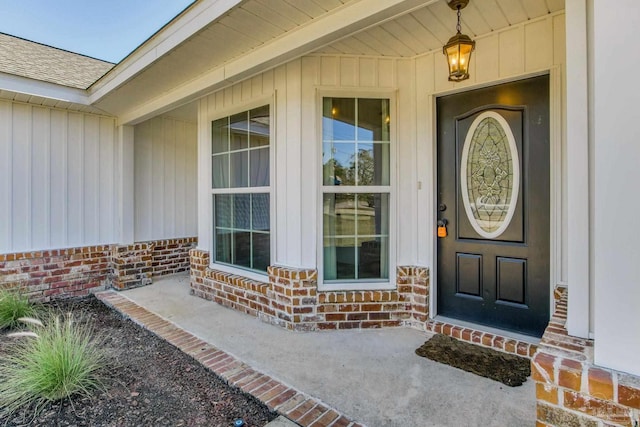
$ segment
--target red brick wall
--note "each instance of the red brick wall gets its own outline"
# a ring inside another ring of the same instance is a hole
[[[152,276],[155,277],[180,273],[189,271],[190,266],[189,251],[195,247],[197,243],[197,237],[184,238],[153,241],[152,262]]]
[[[7,254],[0,254],[0,287],[22,287],[25,293],[33,300],[48,301],[52,299],[87,295],[91,291],[101,290],[112,286],[117,289],[127,289],[148,284],[155,277],[189,271],[189,250],[195,246],[197,238],[181,238],[166,240],[137,243],[132,245],[107,245]]]
[[[567,308],[567,294],[565,289],[561,294],[553,317],[543,336],[539,348],[532,361],[532,377],[536,384],[537,412],[537,425],[559,427],[567,425],[592,426],[616,426],[637,427],[640,423],[640,378],[616,371],[595,366],[593,362],[593,341],[569,336],[565,328]]]
[[[7,287],[22,287],[24,291],[32,300],[45,301],[61,297],[82,296],[87,295],[89,291],[102,290],[110,284],[111,258],[111,246],[105,245],[88,247],[6,254],[0,254],[0,286]]]
[[[397,274],[398,290],[382,291],[335,291],[327,292],[317,291],[317,270],[301,270],[278,267],[269,267],[265,282],[259,282],[239,276],[209,269],[209,252],[195,249],[191,251],[191,286],[194,294],[207,299],[290,329],[302,330],[369,328],[391,327],[405,325],[422,325],[428,317],[428,270],[416,267],[399,267]]]

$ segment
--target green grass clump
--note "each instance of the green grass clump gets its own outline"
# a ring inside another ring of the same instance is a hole
[[[17,290],[13,289],[0,289],[0,330],[6,328],[15,328],[19,324],[18,319],[22,317],[36,317],[38,313],[36,306],[29,301],[27,297],[22,294]]]
[[[0,360],[0,409],[0,414],[7,415],[26,405],[32,405],[37,414],[43,404],[78,395],[90,396],[92,391],[101,387],[100,372],[106,364],[105,356],[101,351],[98,343],[93,337],[94,333],[91,325],[76,322],[71,316],[50,315],[44,324],[35,319],[20,319],[30,324],[32,331],[11,334],[15,341],[10,343],[8,354]]]

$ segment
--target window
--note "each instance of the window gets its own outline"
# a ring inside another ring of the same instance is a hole
[[[270,123],[269,105],[216,120],[212,122],[212,185],[213,207],[213,245],[212,258],[215,263],[226,264],[264,273],[270,264]]]
[[[390,172],[390,116],[388,99],[340,98],[324,97],[323,102],[322,137],[323,151],[323,279],[325,283],[389,282],[389,226]]]

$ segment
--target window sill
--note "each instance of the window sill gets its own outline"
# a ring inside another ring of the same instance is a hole
[[[263,274],[224,264],[210,263],[209,268],[213,270],[221,271],[222,272],[239,276],[252,280],[259,282],[265,283],[269,283],[269,276],[265,273]]]
[[[397,288],[395,283],[387,282],[368,282],[370,283],[362,282],[355,282],[351,283],[326,283],[318,285],[318,292],[345,291],[343,292],[351,291],[361,291],[396,290]]]

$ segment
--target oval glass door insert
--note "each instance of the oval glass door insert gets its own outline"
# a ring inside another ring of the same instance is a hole
[[[468,218],[475,231],[484,238],[493,239],[501,235],[507,228],[513,216],[518,198],[520,174],[518,154],[514,136],[507,122],[502,115],[494,111],[488,111],[480,114],[473,122],[465,138],[461,161],[460,177],[464,207]]]

